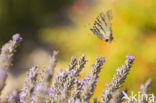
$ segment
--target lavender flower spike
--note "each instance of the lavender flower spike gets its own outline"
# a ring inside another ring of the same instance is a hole
[[[82,102],[84,103],[85,102],[89,102],[90,97],[93,95],[94,89],[95,89],[98,77],[98,75],[100,72],[102,68],[102,66],[105,61],[106,60],[102,57],[97,57],[96,59],[96,63],[92,65],[92,70],[90,74],[90,76],[86,76],[85,83],[83,84],[86,84],[82,87],[81,92],[81,97],[80,97]]]
[[[7,43],[3,45],[1,49],[0,60],[0,74],[1,72],[0,81],[0,94],[5,85],[5,82],[7,78],[7,72],[10,67],[12,64],[12,59],[15,52],[15,50],[19,44],[20,43],[19,39],[18,41],[13,39],[14,40],[11,40]],[[21,39],[22,39],[19,34],[15,34],[14,36],[13,34],[13,38],[15,35],[18,35],[21,41]]]
[[[128,58],[126,59],[133,60],[134,62],[135,58],[136,57],[134,57],[129,54],[126,56]]]
[[[115,91],[112,95],[112,99],[108,102],[111,103],[122,103],[124,99],[123,100],[124,95],[123,92],[127,94],[127,89],[126,89],[123,91],[119,90]]]
[[[16,88],[12,93],[9,93],[9,94],[6,98],[7,103],[20,103],[19,98],[19,92]],[[23,103],[24,103],[24,102],[23,101]]]
[[[61,72],[63,75],[59,75],[58,78],[56,78],[52,86],[52,88],[55,92],[52,96],[51,94],[51,98],[55,98],[52,100],[61,102],[63,101],[64,103],[66,99],[67,100],[68,95],[69,97],[69,91],[73,86],[75,80],[78,75],[79,77],[79,74],[84,67],[85,63],[86,65],[87,60],[86,60],[84,55],[83,54],[79,61],[78,63],[75,57],[74,59],[72,56],[71,61],[71,62],[68,69],[64,72],[63,70],[63,73]],[[78,68],[77,66],[78,64]],[[69,75],[66,75],[67,74]],[[59,94],[61,95],[58,95]]]
[[[117,89],[121,87],[121,85],[124,81],[126,79],[127,75],[128,74],[133,63],[135,59],[133,56],[129,55],[125,57],[127,57],[127,61],[126,59],[124,66],[123,64],[121,68],[120,66],[120,71],[118,67],[116,75],[114,75],[114,76],[111,83],[109,85],[108,83],[108,88],[106,88],[106,92],[107,91],[102,97],[102,103],[108,103],[112,97],[112,93],[116,91]]]
[[[12,59],[12,57],[15,52],[15,50],[21,41],[22,38],[21,38],[19,34],[15,34],[14,36],[13,34],[13,40],[10,40],[9,42],[2,46],[1,50],[0,59],[0,68],[4,70],[5,71],[7,71],[12,64],[11,65]],[[18,36],[18,38],[16,37],[18,39],[15,39],[15,36]]]
[[[150,86],[151,86],[152,80],[151,78],[147,80],[146,83],[141,85],[140,88],[143,93],[147,93]]]
[[[149,89],[152,83],[152,79],[150,78],[144,83],[146,84],[141,84],[140,87],[142,94],[147,95],[148,95]],[[143,95],[143,99],[138,103],[143,103],[147,102],[146,96],[145,98]],[[155,102],[154,101],[154,103],[155,103]]]
[[[32,102],[32,98],[31,97],[34,90],[34,86],[36,85],[38,73],[38,69],[37,66],[33,66],[35,67],[32,67],[27,75],[27,79],[26,77],[24,88],[23,88],[21,93],[20,94],[20,102],[23,103],[30,103],[31,100]]]
[[[53,76],[55,65],[56,67],[56,57],[58,53],[58,51],[54,51],[52,57],[50,57],[50,62],[48,66],[42,70],[41,74],[40,79],[36,85],[35,89],[33,93],[33,102],[36,103],[47,103],[48,100],[49,102],[49,97],[44,95],[48,94],[47,93],[47,89],[50,85],[50,82]]]
[[[19,34],[14,34],[12,37],[14,41],[18,41],[21,42],[23,40],[20,36]]]

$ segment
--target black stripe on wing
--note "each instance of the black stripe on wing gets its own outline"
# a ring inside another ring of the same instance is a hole
[[[93,28],[89,29],[93,32],[93,34],[97,35],[100,40],[104,39],[103,38],[101,34],[99,33],[98,29]]]

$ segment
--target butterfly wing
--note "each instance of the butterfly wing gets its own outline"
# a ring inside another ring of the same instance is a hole
[[[102,20],[101,15],[101,13],[96,19],[94,23],[94,24],[93,28],[89,29],[93,32],[93,34],[97,35],[99,39],[103,40],[103,36],[105,33],[105,31],[104,31],[106,28],[105,24],[106,25],[104,21]]]
[[[106,13],[107,16],[109,20],[112,20],[112,10],[108,10]]]
[[[102,40],[102,35],[98,32],[96,28],[92,27],[94,28],[89,29],[93,32],[93,34],[97,35],[100,40]]]
[[[100,14],[96,19],[94,23],[94,24],[93,28],[90,29],[94,34],[98,36],[99,39],[104,40],[107,42],[111,42],[113,38],[112,35],[112,25],[110,20],[112,20],[112,11],[110,10],[105,13],[100,13]]]

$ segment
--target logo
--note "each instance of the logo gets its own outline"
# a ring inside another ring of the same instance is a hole
[[[148,94],[140,92],[139,92],[136,94],[132,91],[130,96],[129,97],[127,93],[123,91],[124,92],[122,92],[124,96],[123,96],[122,100],[128,101],[128,103],[133,102],[144,102],[142,101],[150,103],[154,103],[155,99],[155,95],[152,93],[153,94]]]

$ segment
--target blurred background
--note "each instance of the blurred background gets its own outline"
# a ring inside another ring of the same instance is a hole
[[[20,81],[21,87],[24,82],[23,79],[19,80],[19,78],[24,77],[26,72],[31,66],[36,65],[40,67],[44,67],[48,64],[49,60],[49,54],[51,54],[53,50],[59,50],[58,61],[56,69],[56,73],[61,68],[67,69],[71,56],[75,56],[79,59],[82,54],[85,54],[88,61],[84,69],[81,74],[81,78],[91,71],[91,65],[95,62],[97,56],[101,56],[105,57],[106,61],[100,74],[94,96],[98,97],[99,100],[106,83],[111,81],[112,77],[116,73],[116,69],[124,63],[126,55],[130,54],[136,57],[136,59],[129,75],[126,81],[123,86],[124,88],[128,88],[129,92],[132,91],[138,91],[140,88],[140,84],[144,83],[148,78],[152,78],[153,82],[151,92],[156,94],[156,88],[155,90],[156,82],[156,38],[156,12],[156,0],[28,0],[24,1],[18,0],[0,0],[0,45],[8,41],[14,33],[20,33],[24,39],[16,54],[13,68],[10,71],[11,76],[8,82],[8,86],[14,87],[18,88],[19,83],[15,82],[15,80]],[[112,8],[113,14],[113,18],[112,22],[114,41],[110,44],[105,43],[105,41],[100,40],[89,30],[93,25],[94,21],[100,12],[104,12]]]

